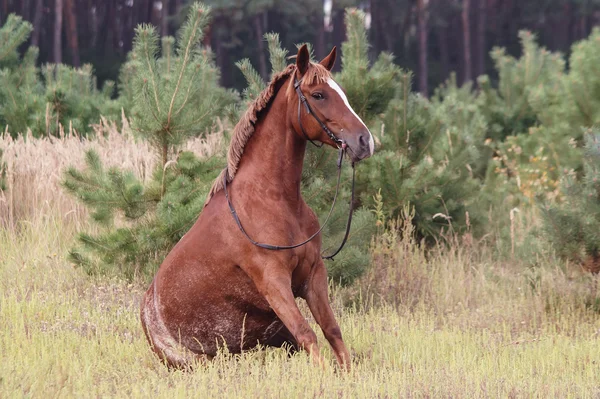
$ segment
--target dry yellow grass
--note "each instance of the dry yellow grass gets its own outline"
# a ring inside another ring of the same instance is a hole
[[[136,139],[125,117],[122,121],[123,128],[119,131],[114,123],[103,120],[92,128],[95,134],[93,139],[86,139],[72,132],[61,130],[61,136],[35,139],[29,133],[14,140],[7,132],[0,134],[0,146],[4,151],[3,159],[8,168],[7,178],[8,190],[4,195],[0,192],[0,226],[8,226],[13,228],[22,220],[28,220],[48,213],[49,209],[59,210],[67,221],[85,221],[85,210],[72,196],[62,190],[60,186],[63,170],[71,165],[81,168],[84,164],[84,155],[87,150],[94,148],[106,166],[116,166],[133,171],[136,176],[144,180],[150,177],[158,158],[146,141]],[[223,128],[219,128],[205,137],[189,140],[181,150],[190,150],[201,156],[209,156],[222,149],[225,140],[222,133]]]
[[[0,397],[206,397],[323,398],[415,397],[600,397],[600,297],[598,277],[587,275],[549,258],[540,258],[541,268],[529,269],[517,260],[503,262],[495,260],[485,245],[455,245],[426,252],[409,235],[384,232],[373,242],[374,266],[361,282],[348,290],[335,289],[331,297],[344,335],[353,355],[353,371],[347,374],[328,366],[325,370],[316,369],[302,352],[290,358],[281,350],[252,351],[237,357],[224,354],[191,372],[169,371],[151,354],[138,321],[139,300],[146,285],[104,278],[91,278],[68,263],[64,256],[73,243],[76,231],[85,223],[85,211],[59,189],[60,171],[65,165],[82,163],[84,149],[95,148],[108,164],[126,165],[143,178],[151,170],[154,154],[126,133],[122,136],[104,125],[105,137],[89,141],[70,136],[52,140],[1,140],[0,145],[7,149],[13,194],[8,193],[0,202]],[[217,136],[212,144],[200,140],[193,151],[208,154],[219,146]],[[326,358],[333,359],[323,338],[319,335]]]

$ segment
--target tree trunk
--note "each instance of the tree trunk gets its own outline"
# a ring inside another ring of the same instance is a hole
[[[262,19],[262,13],[259,13],[254,16],[253,20],[258,48],[259,72],[262,78],[266,81],[268,77],[268,73],[266,61],[266,58],[263,34]]]
[[[429,0],[418,0],[417,4],[419,49],[419,91],[423,96],[427,97],[428,93],[428,59],[427,55],[428,47],[428,11],[427,9]]]
[[[151,14],[151,24],[156,27],[158,34],[162,33],[161,29],[161,25],[163,10],[162,11],[163,5],[162,1],[158,0],[154,0],[152,3]]]
[[[105,36],[100,38],[100,40],[104,40],[103,44],[104,48],[104,55],[114,54],[115,50],[115,45],[117,33],[114,28],[114,22],[116,18],[116,5],[114,0],[105,0],[106,8],[107,8],[102,19],[99,18],[99,21],[103,21],[99,25],[100,29],[98,30],[101,37],[103,32],[105,32]]]
[[[90,7],[90,11],[87,13],[88,19],[88,26],[89,36],[88,43],[89,47],[96,47],[97,42],[98,30],[98,12],[94,3],[94,5],[89,4],[89,2],[94,0],[88,0],[88,7]],[[97,10],[93,13],[92,10]]]
[[[415,0],[410,0],[408,4],[402,25],[400,36],[401,40],[403,41],[403,45],[405,53],[410,53],[410,32],[412,25],[412,15],[414,7],[413,7]],[[391,30],[388,30],[387,41],[389,46],[393,46],[393,40],[390,36]]]
[[[226,87],[230,87],[231,83],[231,72],[229,66],[229,60],[227,55],[227,51],[223,45],[223,41],[217,38],[214,42],[214,47],[215,55],[217,66],[221,72],[220,77],[220,82],[221,86]],[[213,26],[227,25],[225,24],[227,23],[222,21],[222,18],[218,17],[213,20]]]
[[[168,35],[168,29],[169,7],[169,0],[162,0],[162,4],[161,25],[161,34],[163,37]]]
[[[8,0],[2,0],[2,4],[1,5],[2,7],[0,11],[0,25],[2,25],[2,22],[6,21],[8,14]]]
[[[78,41],[77,26],[77,20],[76,16],[74,0],[65,0],[65,13],[67,34],[67,38],[71,53],[72,64],[76,67],[80,67],[80,62]]]
[[[381,9],[380,5],[381,1],[372,1],[371,4],[371,18],[372,22],[371,27],[371,33],[370,40],[374,49],[376,53],[380,53],[381,51],[385,51],[381,36],[381,30],[385,29],[383,19],[381,13]]]
[[[441,71],[442,74],[441,79],[442,81],[447,79],[449,75],[450,71],[450,63],[449,52],[448,39],[449,31],[448,27],[440,26],[436,30],[438,38],[438,45],[440,53],[440,57]]]
[[[53,54],[55,63],[62,63],[62,36],[63,4],[63,0],[55,0],[55,17],[53,41]]]
[[[212,48],[212,35],[213,25],[211,22],[204,31],[204,36],[202,40],[202,45],[208,48]]]
[[[471,41],[470,22],[469,18],[470,14],[470,0],[463,0],[463,4],[461,18],[462,16],[463,38],[464,64],[464,82],[472,81],[471,58]]]
[[[123,44],[122,49],[124,53],[128,53],[132,47],[132,42],[134,34],[134,11],[133,5],[131,6],[126,5],[121,12],[121,27],[123,38]]]
[[[587,9],[583,11],[583,15],[580,18],[580,39],[582,40],[587,38],[589,34],[588,23],[588,13]]]
[[[320,7],[318,12],[316,14],[316,31],[315,50],[315,54],[318,59],[321,59],[326,56],[325,41],[324,13],[323,10],[323,1],[321,0],[319,3]]]
[[[30,15],[31,8],[30,4],[30,0],[22,0],[21,2],[21,6],[20,15],[22,15],[23,19],[29,21],[31,20]]]
[[[39,41],[40,33],[42,22],[43,9],[44,3],[43,5],[43,0],[36,0],[35,6],[35,10],[33,24],[33,30],[31,40],[31,44],[39,48]]]
[[[486,46],[486,34],[487,12],[487,0],[479,0],[477,27],[477,54],[476,71],[476,75],[481,75],[485,74]]]
[[[332,23],[333,27],[332,36],[333,45],[340,49],[341,49],[341,45],[346,39],[346,30],[344,18],[344,10],[342,9],[334,10],[335,5],[335,1],[332,0],[333,3],[332,8]],[[333,71],[337,72],[341,70],[341,62],[336,62],[333,68]]]

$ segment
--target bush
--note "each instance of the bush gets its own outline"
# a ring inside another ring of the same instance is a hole
[[[466,228],[467,224],[475,221],[473,217],[467,222],[468,205],[475,199],[480,184],[472,172],[479,159],[479,148],[485,129],[485,122],[474,107],[469,105],[469,100],[460,97],[471,96],[469,89],[458,89],[453,80],[437,91],[431,102],[410,90],[410,74],[405,74],[402,83],[401,95],[392,100],[379,121],[381,148],[369,163],[365,184],[369,193],[380,191],[383,199],[385,213],[394,220],[408,202],[414,207],[414,217],[412,221],[420,237],[433,241],[445,230],[452,228],[458,231]],[[372,205],[369,195],[364,195],[364,202]]]

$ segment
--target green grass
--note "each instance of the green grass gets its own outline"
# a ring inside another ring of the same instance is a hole
[[[282,350],[256,350],[236,357],[225,353],[190,372],[168,371],[149,350],[139,322],[139,300],[145,287],[140,281],[130,284],[114,278],[90,278],[63,258],[73,239],[75,227],[58,217],[42,216],[31,222],[22,223],[17,230],[0,230],[0,397],[272,397],[276,398],[339,397],[600,397],[600,319],[588,300],[597,297],[598,279],[564,272],[558,266],[540,270],[535,290],[518,265],[494,263],[483,254],[469,256],[461,249],[425,256],[421,250],[403,237],[389,237],[376,243],[373,273],[351,290],[335,290],[333,301],[344,336],[353,356],[353,371],[345,374],[332,365],[322,370],[313,366],[303,352],[290,357]],[[333,359],[324,338],[318,335],[325,357]],[[386,305],[377,300],[386,289]],[[390,284],[391,277],[404,284]],[[354,307],[341,305],[354,301]],[[413,295],[418,301],[405,300]]]

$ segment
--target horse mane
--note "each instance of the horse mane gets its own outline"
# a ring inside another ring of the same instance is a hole
[[[255,130],[255,125],[262,111],[267,108],[281,88],[283,83],[289,76],[293,76],[296,70],[296,65],[290,64],[281,72],[273,76],[272,80],[250,105],[233,130],[232,138],[229,147],[227,158],[227,168],[222,171],[213,183],[206,200],[205,207],[215,194],[223,189],[223,184],[224,174],[226,174],[228,183],[232,181],[236,173],[246,145]],[[332,75],[326,68],[319,64],[311,63],[302,79],[303,84],[309,85],[326,82]],[[293,89],[293,84],[288,85],[288,95]]]

